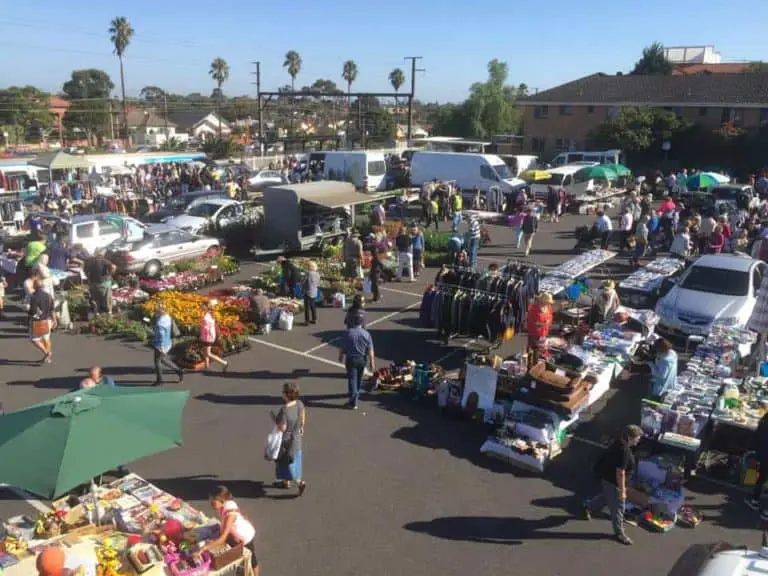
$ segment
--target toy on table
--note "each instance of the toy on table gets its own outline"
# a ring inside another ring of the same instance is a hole
[[[16,556],[22,555],[28,551],[28,545],[27,541],[19,537],[8,535],[0,543],[0,552]]]
[[[121,564],[118,551],[112,547],[106,546],[96,548],[96,555],[98,563],[96,570],[97,576],[119,576]]]
[[[64,526],[64,519],[66,515],[66,511],[53,511],[46,514],[41,514],[37,519],[35,523],[35,536],[42,539],[54,538],[59,536],[62,534]]]
[[[178,560],[169,565],[171,573],[175,576],[202,576],[208,574],[211,566],[212,556],[207,552],[203,551],[199,551],[194,553],[180,557]]]
[[[138,572],[142,573],[150,569],[156,565],[162,564],[164,560],[162,555],[157,547],[152,545],[141,544],[131,548],[128,554],[128,559]]]
[[[703,515],[696,509],[689,505],[682,505],[678,511],[677,522],[680,525],[684,527],[693,528],[699,525],[703,520]]]
[[[676,518],[667,518],[663,516],[656,516],[650,511],[646,511],[641,515],[640,520],[643,526],[652,531],[659,532],[667,532],[672,529],[675,525]]]

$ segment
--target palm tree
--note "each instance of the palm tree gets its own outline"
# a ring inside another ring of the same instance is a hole
[[[358,69],[356,63],[352,60],[348,60],[344,62],[343,67],[342,78],[347,82],[347,123],[345,131],[348,138],[349,134],[349,126],[350,122],[349,118],[351,107],[351,88],[352,84],[356,79],[358,75]]]
[[[122,101],[123,123],[125,135],[128,136],[127,113],[125,94],[125,86],[123,56],[127,48],[134,33],[134,31],[127,17],[117,17],[112,20],[108,31],[110,35],[110,40],[114,48],[114,53],[118,56],[120,67],[121,91]]]
[[[291,50],[286,53],[283,65],[291,77],[291,93],[295,92],[295,80],[302,67],[302,60],[298,52]],[[293,94],[291,96],[291,104],[292,106],[291,113],[290,129],[293,133],[293,127],[295,108],[295,102]]]
[[[209,71],[209,74],[216,83],[218,92],[218,118],[219,122],[218,129],[218,137],[221,138],[222,122],[221,110],[223,97],[222,85],[228,80],[230,71],[228,63],[223,58],[217,57],[211,63]]]
[[[405,75],[401,68],[396,68],[391,71],[388,78],[396,94],[398,94],[399,90],[405,82]],[[396,108],[399,107],[399,102],[397,97],[395,98]]]

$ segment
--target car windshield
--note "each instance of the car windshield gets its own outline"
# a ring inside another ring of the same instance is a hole
[[[749,291],[749,273],[744,271],[731,270],[706,266],[693,266],[680,285],[681,288],[700,292],[731,296],[746,296]]]
[[[550,177],[544,180],[536,183],[552,186],[559,186],[563,184],[564,178],[564,174],[551,174]]]
[[[513,177],[508,168],[507,165],[502,163],[503,164],[491,165],[498,175],[502,180],[508,180],[513,178]]]
[[[187,210],[187,214],[191,216],[197,217],[210,218],[217,212],[221,205],[204,202],[200,203],[194,204]]]
[[[383,176],[386,172],[386,162],[382,160],[383,161],[372,161],[368,162],[368,176]]]

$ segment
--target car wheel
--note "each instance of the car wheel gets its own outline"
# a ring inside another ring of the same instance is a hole
[[[162,268],[162,263],[157,260],[152,260],[146,264],[144,270],[144,274],[148,277],[154,278],[154,277],[158,276]]]
[[[220,254],[221,250],[219,246],[211,246],[206,250],[205,255],[208,258],[212,258],[216,257]]]

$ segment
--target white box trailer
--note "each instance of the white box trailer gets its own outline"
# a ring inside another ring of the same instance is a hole
[[[386,160],[383,152],[377,151],[330,151],[324,153],[323,175],[325,180],[350,182],[359,190],[366,192],[372,192],[385,189],[385,182],[387,170]]]
[[[443,152],[418,151],[413,154],[411,162],[411,178],[413,186],[421,186],[425,183],[433,180],[444,181],[455,181],[458,188],[464,191],[470,191],[476,187],[483,193],[487,193],[491,187],[498,187],[502,193],[508,193],[526,185],[524,181],[514,177],[506,164],[499,156],[486,154]]]

